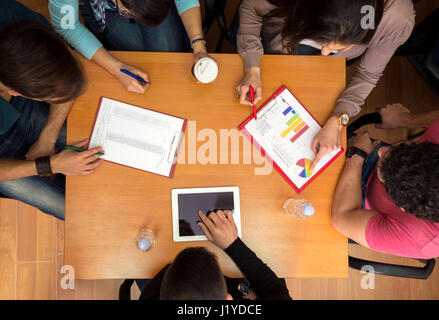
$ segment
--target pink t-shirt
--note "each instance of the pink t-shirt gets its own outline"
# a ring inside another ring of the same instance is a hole
[[[398,208],[390,198],[381,182],[377,176],[376,167],[368,181],[365,205],[367,210],[373,210],[380,213],[371,218],[366,228],[366,241],[371,248],[376,251],[407,257],[426,259],[439,257],[439,223],[434,223],[405,212]],[[423,142],[427,141],[439,144],[439,120],[430,126],[419,142]]]

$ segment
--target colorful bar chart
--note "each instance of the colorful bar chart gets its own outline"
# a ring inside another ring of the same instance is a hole
[[[293,143],[309,129],[309,126],[305,123],[291,106],[288,106],[288,108],[284,110],[283,114],[285,115],[283,116],[287,116],[292,113],[292,117],[286,122],[287,128],[286,130],[282,132],[281,136],[284,138],[291,132],[294,131],[295,135],[291,138],[291,142]]]

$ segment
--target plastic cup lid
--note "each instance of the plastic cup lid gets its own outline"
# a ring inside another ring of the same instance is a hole
[[[140,250],[145,251],[150,247],[150,243],[149,240],[145,239],[141,239],[138,244]]]
[[[305,207],[303,212],[304,214],[304,215],[308,216],[312,216],[315,212],[315,208],[311,205],[309,205]]]
[[[203,83],[207,83],[211,82],[215,80],[218,74],[218,66],[216,62],[212,59],[210,58],[202,58],[195,64],[194,69],[194,74],[197,79],[201,82]]]

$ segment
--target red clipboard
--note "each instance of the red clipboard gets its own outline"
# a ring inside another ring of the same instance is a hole
[[[181,138],[177,145],[176,151],[172,167],[168,176],[161,175],[156,173],[129,166],[114,162],[113,161],[105,160],[104,161],[108,162],[127,167],[141,171],[146,172],[160,176],[170,178],[172,178],[175,172],[178,156],[179,151],[181,146],[182,139]],[[182,136],[184,135],[187,123],[187,119],[179,117],[174,116],[169,114],[146,108],[130,104],[128,105],[147,110],[172,117],[183,120],[182,129],[181,127]],[[93,122],[93,123],[89,137],[89,144],[94,130],[101,106],[103,98],[106,98],[101,96],[99,99],[98,105]],[[122,103],[127,104],[124,102],[113,99],[107,98],[108,99]]]
[[[253,137],[246,129],[245,127],[254,117],[252,113],[245,121],[238,126],[238,128],[243,134],[246,138],[250,140],[252,144],[258,149],[265,158],[273,164],[273,166],[278,172],[298,194],[301,192],[313,181],[331,164],[342,154],[345,152],[343,148],[327,163],[316,173],[300,188],[295,184],[275,162],[270,156]],[[284,85],[283,85],[257,109],[256,114],[267,105],[271,101],[280,95],[284,90],[288,90],[295,98],[298,102],[308,113],[316,122],[321,128],[322,126],[308,110],[292,92]]]

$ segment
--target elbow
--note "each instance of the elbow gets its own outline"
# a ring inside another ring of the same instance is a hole
[[[343,219],[342,211],[340,210],[341,209],[336,207],[338,206],[333,206],[331,212],[331,223],[332,225],[338,232],[343,233],[341,230],[341,227]]]

